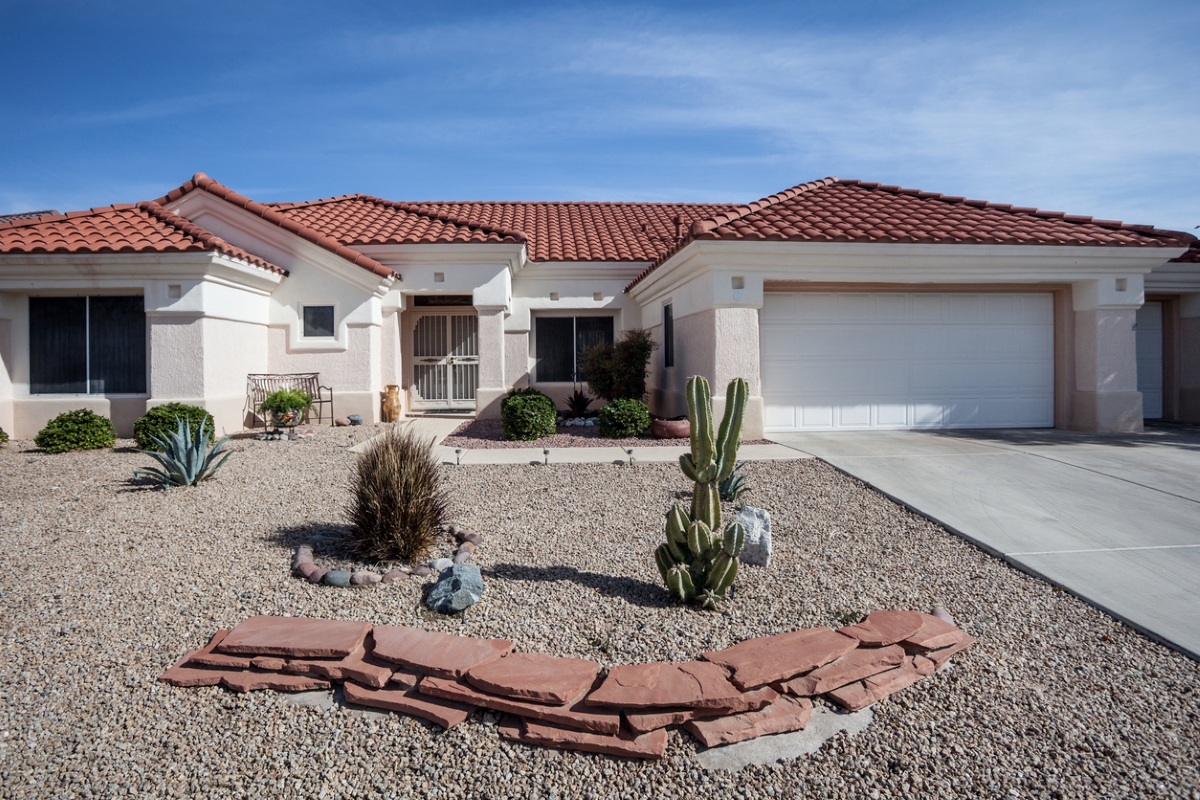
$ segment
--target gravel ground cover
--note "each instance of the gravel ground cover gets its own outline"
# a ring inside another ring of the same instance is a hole
[[[439,444],[447,447],[469,449],[591,447],[614,447],[679,446],[689,444],[689,439],[658,439],[647,433],[637,437],[617,438],[602,437],[596,427],[574,426],[558,426],[555,434],[530,441],[505,440],[501,438],[502,424],[499,419],[480,419],[465,422]],[[767,440],[746,440],[744,444],[770,444]]]
[[[418,581],[348,590],[315,585],[290,577],[291,547],[318,533],[339,532],[351,445],[373,431],[322,428],[313,439],[290,442],[234,441],[234,455],[214,480],[194,489],[156,491],[129,480],[145,457],[126,450],[47,456],[21,441],[0,449],[0,734],[0,798],[113,797],[661,797],[1199,797],[1200,725],[1197,664],[1151,642],[1088,606],[993,559],[855,481],[814,460],[747,463],[748,500],[772,510],[776,549],[770,569],[747,568],[720,613],[699,612],[670,603],[651,559],[665,509],[689,486],[671,464],[444,467],[454,494],[454,518],[485,536],[478,558],[488,588],[483,600],[460,617],[442,618],[422,609]],[[511,638],[525,650],[596,659],[607,665],[662,659],[685,660],[751,636],[842,622],[875,608],[927,608],[944,604],[980,642],[942,672],[875,706],[875,723],[855,738],[839,734],[814,756],[735,772],[705,772],[693,758],[699,746],[683,733],[672,731],[665,760],[647,763],[529,748],[500,740],[492,716],[474,718],[448,732],[405,716],[292,705],[283,694],[172,688],[154,679],[188,650],[252,614],[288,614],[418,626],[473,636]]]

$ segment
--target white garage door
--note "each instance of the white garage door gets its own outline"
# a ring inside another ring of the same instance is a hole
[[[857,293],[769,293],[765,295],[761,319],[762,384],[766,431],[861,429],[1047,427],[1054,426],[1053,301],[1050,293],[1011,294]]]

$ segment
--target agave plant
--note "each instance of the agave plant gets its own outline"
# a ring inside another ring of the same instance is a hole
[[[209,449],[210,433],[207,429],[207,420],[203,420],[194,438],[188,420],[177,418],[178,427],[176,432],[150,436],[161,451],[151,450],[138,450],[159,462],[162,468],[152,467],[135,470],[134,477],[146,476],[152,478],[164,488],[193,485],[209,477],[225,463],[231,453],[225,452],[219,460],[215,460],[228,440],[228,436],[222,439]]]
[[[744,485],[745,477],[741,470],[745,464],[739,464],[733,470],[724,480],[719,481],[718,486],[721,500],[725,502],[735,502],[744,494],[750,491],[749,487]]]
[[[573,393],[566,398],[566,404],[568,412],[571,417],[581,417],[586,414],[588,408],[594,399],[578,387],[576,387]]]

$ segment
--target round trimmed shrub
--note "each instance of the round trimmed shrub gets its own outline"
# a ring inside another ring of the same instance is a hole
[[[502,438],[508,440],[534,440],[542,436],[551,435],[556,432],[556,422],[557,414],[555,405],[549,397],[534,388],[512,390],[501,400]]]
[[[34,441],[39,448],[48,453],[62,453],[70,451],[96,449],[114,446],[116,438],[113,422],[87,409],[79,409],[60,414],[48,423],[36,436]]]
[[[182,418],[186,420],[192,431],[193,437],[198,437],[200,425],[207,420],[206,430],[214,435],[215,425],[213,417],[203,408],[181,403],[168,403],[150,409],[134,423],[134,433],[138,449],[155,450],[160,449],[153,440],[154,436],[162,437],[179,429],[177,419]]]
[[[601,436],[612,438],[628,438],[638,436],[650,426],[650,414],[647,405],[639,400],[625,398],[611,401],[599,412],[598,427]]]

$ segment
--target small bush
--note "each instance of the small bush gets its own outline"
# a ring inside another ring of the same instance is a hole
[[[513,390],[506,395],[501,402],[502,438],[509,440],[534,440],[542,436],[555,434],[557,416],[555,406],[549,397],[533,388]]]
[[[0,427],[0,445],[9,441],[9,437],[7,433]]]
[[[590,388],[595,395],[608,401],[623,399],[644,400],[646,393],[647,370],[652,353],[659,345],[651,339],[650,332],[640,329],[625,330],[623,339],[612,344],[600,344],[586,350],[583,355],[583,371]]]
[[[268,412],[272,411],[285,412],[296,410],[304,410],[312,407],[312,398],[308,393],[298,389],[284,388],[268,394],[260,404],[260,411]]]
[[[352,541],[361,555],[373,559],[414,561],[427,554],[436,542],[447,511],[448,495],[443,486],[440,468],[433,453],[433,440],[422,441],[410,430],[401,431],[395,425],[375,440],[358,458],[351,475],[351,501],[347,511],[352,527]]]
[[[49,422],[36,436],[34,441],[39,448],[48,453],[62,453],[70,451],[96,449],[114,446],[115,440],[115,432],[112,421],[85,408],[62,413]]]
[[[598,427],[601,436],[612,438],[621,438],[636,437],[646,430],[650,424],[649,408],[641,400],[627,399],[617,399],[606,405],[599,413]]]
[[[177,430],[177,419],[184,419],[188,424],[194,438],[199,438],[200,424],[205,424],[210,433],[215,430],[215,420],[204,408],[181,403],[169,403],[151,409],[134,423],[134,433],[138,449],[146,450],[157,450],[161,449],[154,439],[166,437]]]

